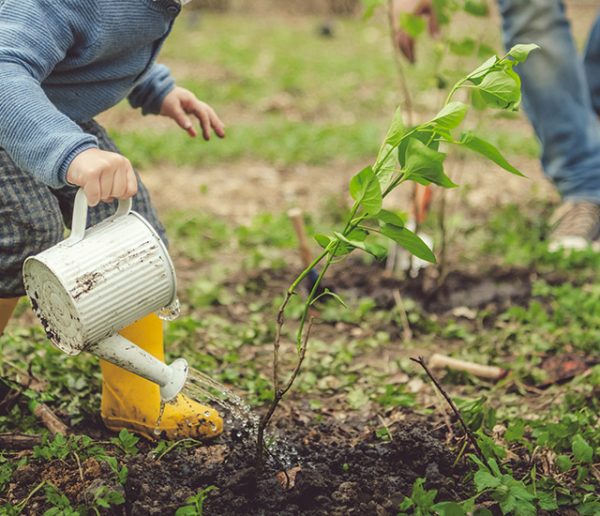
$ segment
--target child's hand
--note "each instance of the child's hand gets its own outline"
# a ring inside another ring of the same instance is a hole
[[[126,199],[133,196],[137,193],[137,180],[130,161],[120,154],[96,149],[89,149],[82,152],[75,157],[68,168],[66,178],[68,183],[82,187],[85,192],[88,204],[95,207],[100,201],[111,202],[115,199]]]
[[[204,139],[208,141],[210,138],[211,128],[221,138],[225,138],[224,125],[211,107],[205,103],[200,101],[193,93],[186,89],[179,87],[175,87],[165,98],[161,107],[160,114],[172,119],[183,129],[187,131],[190,136],[194,137],[198,134],[188,114],[194,115],[199,120]]]

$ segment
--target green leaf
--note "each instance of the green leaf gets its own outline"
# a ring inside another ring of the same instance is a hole
[[[387,210],[382,209],[377,215],[378,220],[383,223],[388,224],[399,227],[405,227],[408,217],[405,213],[401,215]]]
[[[555,464],[559,470],[559,471],[564,473],[572,468],[572,462],[569,456],[567,455],[562,454],[562,455],[557,456],[555,460]]]
[[[508,162],[494,145],[470,132],[467,132],[462,134],[458,144],[462,145],[486,157],[504,169],[513,174],[523,177],[525,177],[522,173]]]
[[[547,492],[539,490],[538,489],[537,494],[538,504],[541,509],[548,511],[553,511],[558,509],[558,506],[556,498],[556,494],[554,491],[550,492]]]
[[[523,438],[525,430],[525,421],[521,419],[517,419],[519,420],[512,421],[509,425],[504,437],[507,442],[514,442],[519,441]]]
[[[502,481],[496,477],[492,475],[486,470],[480,470],[475,474],[474,479],[475,485],[478,492],[481,492],[487,489],[499,487]]]
[[[452,40],[448,42],[448,46],[451,52],[456,55],[461,56],[465,56],[472,55],[477,47],[477,43],[473,38],[467,37],[459,41],[457,40]]]
[[[468,106],[462,102],[454,101],[446,105],[430,122],[436,126],[446,130],[450,130],[456,128],[464,119],[468,110]]]
[[[395,112],[391,123],[384,140],[384,143],[388,144],[395,147],[399,144],[402,138],[406,132],[406,128],[404,124],[401,109],[402,108],[398,107]]]
[[[403,170],[406,178],[425,185],[432,183],[447,188],[452,188],[458,186],[445,175],[443,168],[443,162],[446,155],[428,147],[419,140],[415,138],[410,138],[406,154],[406,163]]]
[[[464,11],[472,15],[481,17],[489,15],[489,8],[487,0],[465,0],[464,7]]]
[[[423,17],[409,13],[405,12],[400,14],[399,21],[399,25],[402,30],[407,33],[410,37],[415,38],[419,37],[426,29],[426,21]]]
[[[467,76],[467,79],[475,84],[479,84],[484,76],[494,69],[499,60],[497,56],[495,55],[488,59]]]
[[[514,78],[503,70],[501,71],[492,71],[486,75],[478,86],[479,91],[483,100],[490,106],[502,109],[514,109],[518,106],[521,97],[520,86]]]
[[[367,213],[374,215],[381,210],[382,202],[382,194],[379,182],[371,166],[365,168],[351,179],[349,187],[352,198],[363,207]]]
[[[517,44],[510,49],[507,55],[511,57],[518,63],[524,62],[532,51],[541,48],[535,44]]]
[[[427,128],[429,123],[425,123],[414,130],[410,136],[402,140],[398,147],[398,160],[401,166],[405,168],[409,143],[412,139],[416,139],[431,149],[437,151],[439,147],[439,141],[435,138],[432,142],[432,130]]]
[[[467,516],[467,512],[456,502],[442,502],[432,506],[432,509],[440,516]]]
[[[594,452],[592,447],[588,443],[581,435],[582,434],[578,434],[573,438],[572,445],[572,451],[575,458],[579,461],[583,463],[591,463],[593,458]]]
[[[337,247],[334,256],[339,257],[350,253],[355,247],[339,240],[333,236],[322,234],[318,234],[314,237],[318,244],[325,249],[331,244],[330,251],[331,253],[333,245],[337,244]],[[369,234],[364,229],[356,228],[345,237],[346,238],[355,241],[363,242]]]
[[[381,232],[386,236],[391,239],[417,257],[422,259],[431,263],[436,263],[435,256],[431,250],[420,237],[411,231],[403,227],[398,227],[394,225],[384,224],[381,228]]]
[[[373,169],[379,181],[381,190],[385,191],[392,182],[395,173],[398,167],[396,159],[396,154],[393,150],[394,146],[384,142],[379,152],[377,160],[374,165]]]
[[[425,478],[417,478],[413,485],[411,497],[414,502],[416,508],[420,509],[420,514],[430,514],[432,506],[437,495],[437,490],[435,489],[428,490],[424,488]]]
[[[368,242],[353,240],[346,237],[340,233],[335,232],[335,235],[340,241],[347,244],[352,247],[360,249],[374,256],[378,259],[384,259],[387,255],[387,249],[380,245],[372,242]]]

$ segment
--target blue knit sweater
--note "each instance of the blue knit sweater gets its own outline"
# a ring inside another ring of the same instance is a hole
[[[133,107],[141,107],[144,113],[158,113],[164,98],[174,85],[168,69],[155,63],[155,59],[180,10],[180,2],[176,0],[0,0],[0,144],[20,167],[51,187],[59,188],[66,184],[66,172],[73,158],[85,149],[97,147],[97,139],[84,133],[75,122],[85,122],[127,97]]]

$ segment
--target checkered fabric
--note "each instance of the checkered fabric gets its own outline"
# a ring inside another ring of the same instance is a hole
[[[0,298],[11,298],[25,294],[22,279],[22,266],[25,259],[54,245],[64,238],[65,227],[70,227],[75,196],[77,187],[65,187],[61,189],[52,189],[18,168],[6,152],[0,148]],[[153,207],[147,190],[138,177],[138,192],[133,200],[133,209],[147,219],[165,242],[167,242],[164,229]],[[101,149],[114,152],[119,152],[117,147],[104,130],[96,121],[80,124],[82,130],[97,137]],[[96,224],[114,213],[117,205],[117,201],[110,204],[104,202],[88,210],[88,227]]]

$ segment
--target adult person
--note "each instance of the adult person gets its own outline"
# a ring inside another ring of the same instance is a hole
[[[508,48],[520,43],[535,43],[541,48],[530,55],[527,61],[516,68],[522,80],[523,106],[541,143],[541,161],[544,172],[560,193],[562,201],[551,220],[552,228],[549,238],[549,250],[600,248],[600,124],[597,117],[600,112],[600,15],[595,21],[591,29],[582,60],[578,55],[563,0],[496,0],[501,14],[504,45]],[[429,18],[429,27],[435,27],[435,13],[432,0],[395,0],[395,19],[404,11]],[[395,36],[399,48],[410,61],[415,61],[414,40],[398,28]]]

